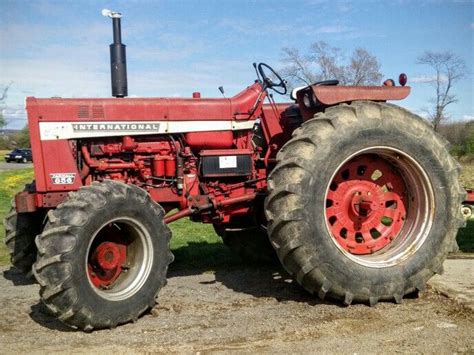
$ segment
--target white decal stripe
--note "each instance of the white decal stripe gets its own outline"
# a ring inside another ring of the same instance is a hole
[[[241,130],[250,129],[254,126],[255,120],[239,121],[224,120],[214,121],[204,121],[191,120],[187,121],[90,121],[60,122],[39,122],[40,136],[41,140],[45,141],[49,140],[68,139],[83,138],[106,137],[132,135],[141,135],[194,132],[213,131]]]

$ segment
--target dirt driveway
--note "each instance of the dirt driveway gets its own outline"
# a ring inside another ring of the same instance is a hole
[[[283,352],[288,353],[327,352],[347,353],[362,352],[470,352],[474,351],[474,314],[448,299],[429,291],[417,299],[409,299],[400,305],[382,303],[372,308],[362,305],[356,305],[346,308],[330,303],[319,302],[302,290],[278,270],[250,268],[243,270],[229,270],[194,274],[185,272],[171,271],[168,285],[162,291],[159,305],[136,323],[122,326],[112,330],[97,331],[90,334],[70,330],[46,314],[44,307],[38,303],[38,286],[30,283],[13,269],[1,268],[0,284],[0,347],[2,353],[35,352],[121,353],[140,352],[226,352],[232,350],[243,352]]]

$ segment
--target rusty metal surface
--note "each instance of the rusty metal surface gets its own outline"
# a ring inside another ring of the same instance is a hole
[[[405,98],[409,95],[411,88],[406,86],[405,87],[397,86],[328,86],[312,86],[313,92],[318,102],[324,105],[333,105],[339,103],[360,100],[384,101],[391,100],[401,100]]]
[[[15,197],[15,201],[16,211],[19,213],[25,213],[32,212],[36,211],[36,207],[35,194],[30,193],[26,191],[25,191],[18,193]]]

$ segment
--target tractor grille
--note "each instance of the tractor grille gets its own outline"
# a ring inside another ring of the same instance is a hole
[[[104,118],[104,114],[103,107],[100,105],[93,105],[92,108],[92,117],[95,118]]]
[[[84,119],[88,119],[89,117],[89,106],[85,105],[82,105],[78,106],[78,118]]]
[[[94,105],[91,107],[87,105],[79,105],[78,108],[78,118],[83,119],[87,119],[94,118],[99,119],[104,118],[104,113],[103,106],[99,105]]]

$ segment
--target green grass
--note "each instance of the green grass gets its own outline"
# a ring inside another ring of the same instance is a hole
[[[222,242],[221,238],[215,233],[212,225],[193,222],[186,218],[169,224],[172,231],[171,249],[175,257],[175,262],[170,266],[171,270],[195,270],[198,272],[213,270],[224,267],[228,268],[237,266],[241,264],[240,259],[229,250]]]
[[[462,166],[462,168],[460,177],[460,181],[462,185],[462,186],[467,187],[474,189],[474,157],[465,157],[459,160]]]
[[[240,259],[231,252],[222,242],[220,238],[214,232],[212,225],[191,222],[189,219],[183,219],[170,224],[173,235],[171,242],[171,247],[172,251],[175,256],[175,262],[171,265],[171,269],[178,272],[182,270],[201,272],[215,270],[219,268],[240,267],[241,263]],[[33,173],[32,169],[20,169],[22,170],[6,171],[0,172],[0,220],[2,220],[10,208],[10,201],[16,192],[22,190],[24,185],[33,179]],[[474,253],[474,220],[470,220],[467,224],[467,227],[460,230],[457,237],[458,243],[462,252]],[[9,257],[3,242],[4,238],[4,229],[0,227],[0,265],[8,265],[9,261]],[[474,170],[474,163],[467,167]]]
[[[33,179],[33,170],[30,168],[26,169],[5,171],[0,172],[0,220],[3,221],[4,217],[10,209],[12,198],[16,192],[22,190],[25,184],[31,182]],[[4,241],[5,232],[3,226],[0,230],[0,265],[5,265],[9,263],[9,256],[3,241]]]

